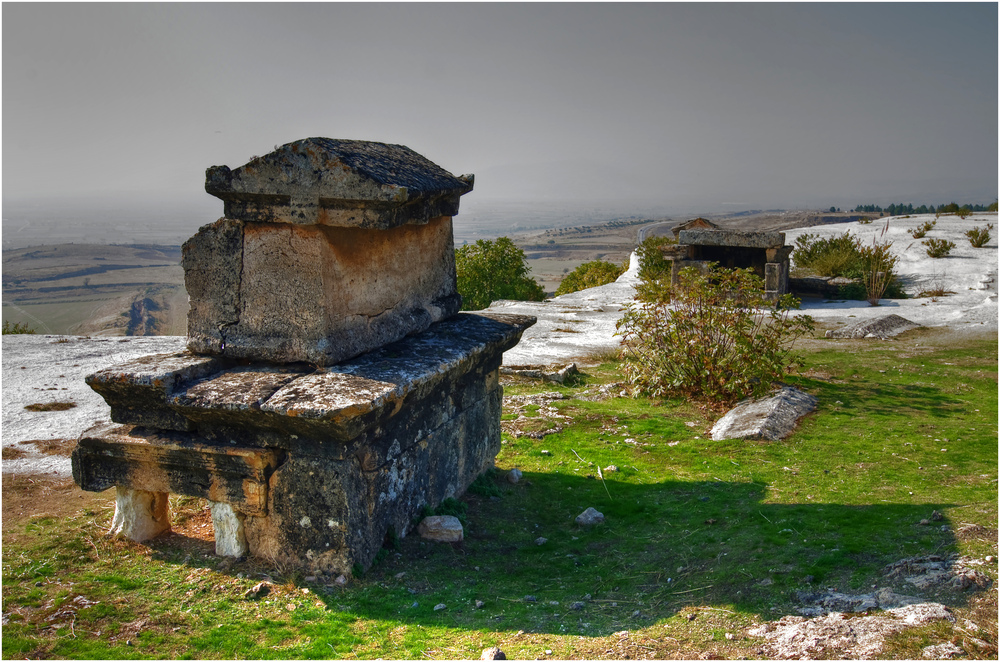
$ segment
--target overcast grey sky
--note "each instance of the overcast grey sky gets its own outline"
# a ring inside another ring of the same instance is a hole
[[[993,201],[998,177],[998,74],[997,3],[967,4],[341,4],[3,4],[3,196],[8,199],[65,194],[113,195],[132,192],[204,198],[204,170],[212,164],[238,166],[278,145],[311,135],[406,144],[453,173],[476,173],[476,197],[490,199],[634,200],[651,203],[739,207],[848,206],[865,202]]]

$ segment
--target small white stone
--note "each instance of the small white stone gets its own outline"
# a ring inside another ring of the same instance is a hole
[[[304,528],[309,528],[311,525],[311,519],[307,516],[303,516],[301,520],[299,521],[299,525]]]
[[[215,540],[215,553],[220,556],[239,557],[246,555],[248,551],[248,546],[245,535],[244,522],[245,516],[233,509],[231,505],[226,503],[211,502],[211,511]]]
[[[121,487],[116,488],[116,504],[110,534],[115,535],[120,534],[136,542],[148,540],[170,529],[170,517],[167,493],[152,492]]]
[[[434,610],[435,611],[446,609],[446,604],[442,603],[438,603],[440,604],[435,605]]]
[[[523,476],[522,472],[518,468],[514,468],[508,473],[507,478],[508,482],[512,484],[517,484]]]

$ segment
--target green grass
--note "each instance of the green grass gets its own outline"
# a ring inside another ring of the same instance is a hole
[[[111,509],[82,511],[68,519],[42,517],[3,526],[4,657],[97,658],[478,658],[482,649],[498,644],[511,657],[691,657],[708,650],[727,657],[758,656],[759,642],[740,634],[750,625],[796,612],[798,590],[860,592],[887,585],[882,567],[908,556],[957,552],[976,558],[997,554],[997,339],[933,341],[944,349],[929,347],[927,334],[912,333],[897,342],[812,340],[802,373],[789,381],[819,397],[819,408],[785,441],[711,441],[708,432],[718,415],[687,402],[619,399],[591,402],[573,397],[620,378],[613,362],[591,370],[572,388],[519,380],[504,391],[508,395],[559,390],[571,397],[552,403],[565,416],[564,431],[538,440],[505,436],[496,469],[465,496],[466,542],[456,545],[429,543],[412,534],[381,555],[380,563],[343,589],[249,560],[227,567],[210,550],[175,535],[144,546],[102,537]],[[920,658],[920,647],[948,639],[953,630],[936,626],[894,639],[888,656]],[[936,595],[962,615],[977,613],[976,593]],[[588,530],[575,525],[574,518],[590,505],[604,513],[607,522]],[[266,574],[276,587],[260,601],[243,597]],[[963,524],[978,524],[994,534],[961,539],[954,531]],[[203,505],[195,499],[180,499],[181,519],[194,517]],[[525,474],[516,486],[505,481],[506,471],[515,466]],[[977,633],[996,649],[995,598],[992,630]],[[936,509],[945,520],[920,525]],[[97,604],[73,609],[78,595]],[[899,584],[896,591],[913,595],[913,586]],[[984,570],[996,580],[996,564]]]

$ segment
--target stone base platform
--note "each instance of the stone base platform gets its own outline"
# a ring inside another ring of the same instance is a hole
[[[172,493],[203,497],[212,502],[217,554],[249,554],[300,566],[314,572],[349,573],[355,564],[367,569],[388,534],[405,535],[422,509],[463,493],[476,477],[491,466],[500,447],[500,414],[502,391],[497,378],[502,356],[535,320],[528,316],[462,313],[422,332],[335,366],[249,364],[184,352],[151,356],[93,374],[86,380],[109,404],[114,425],[95,426],[81,436],[72,457],[74,479],[84,490],[118,489],[115,530],[140,541],[170,528],[165,496]]]

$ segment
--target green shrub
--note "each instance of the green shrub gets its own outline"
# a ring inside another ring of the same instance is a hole
[[[628,265],[617,265],[601,260],[596,260],[583,263],[563,278],[555,293],[556,296],[603,285],[615,281],[626,269]]]
[[[913,238],[917,239],[924,238],[928,232],[934,228],[936,224],[936,220],[934,221],[926,221],[915,229],[909,229],[908,232],[910,232]]]
[[[658,236],[646,238],[637,248],[636,252],[639,263],[639,268],[637,274],[639,281],[636,287],[636,296],[641,301],[656,301],[669,302],[671,285],[672,261],[665,258],[663,251],[667,246],[676,245],[677,241],[673,237]]]
[[[926,252],[929,257],[934,258],[941,258],[950,254],[950,252],[955,246],[954,242],[946,240],[932,238],[924,240],[922,244],[927,246]]]
[[[544,292],[540,285],[530,276],[524,252],[507,237],[501,237],[494,240],[478,240],[473,244],[467,244],[455,250],[457,288],[463,299],[462,310],[484,310],[494,301],[501,299],[540,301],[544,298]]]
[[[787,311],[799,302],[787,294],[775,305],[765,299],[762,279],[748,269],[731,270],[714,268],[707,274],[690,267],[681,270],[670,306],[663,301],[628,304],[617,330],[622,337],[622,373],[633,394],[660,397],[682,395],[718,404],[729,404],[745,397],[767,393],[774,381],[782,379],[791,365],[790,346],[796,338],[814,327],[809,316],[790,316]]]
[[[12,323],[5,321],[2,325],[2,334],[36,334],[35,330],[22,323]]]
[[[860,247],[860,240],[848,232],[821,240],[818,235],[804,234],[796,238],[793,258],[796,266],[812,270],[821,276],[834,277],[859,277],[862,270]]]
[[[988,223],[985,228],[976,227],[967,231],[965,235],[969,240],[972,247],[980,248],[984,246],[989,240],[991,236],[990,232],[993,228],[993,224]]]
[[[879,236],[874,238],[871,246],[859,246],[862,266],[862,277],[868,302],[873,306],[877,306],[879,301],[896,281],[894,270],[899,258],[891,253],[892,242],[887,240],[881,241],[888,229],[888,220]]]
[[[665,259],[662,249],[668,246],[676,245],[677,241],[673,237],[663,236],[648,237],[637,247],[636,252],[639,262],[638,277],[642,280],[652,281],[665,277],[669,278],[672,264],[670,260]]]
[[[856,249],[840,249],[831,250],[820,255],[812,262],[811,269],[821,276],[834,277],[840,276],[853,277],[859,270],[859,255]]]

